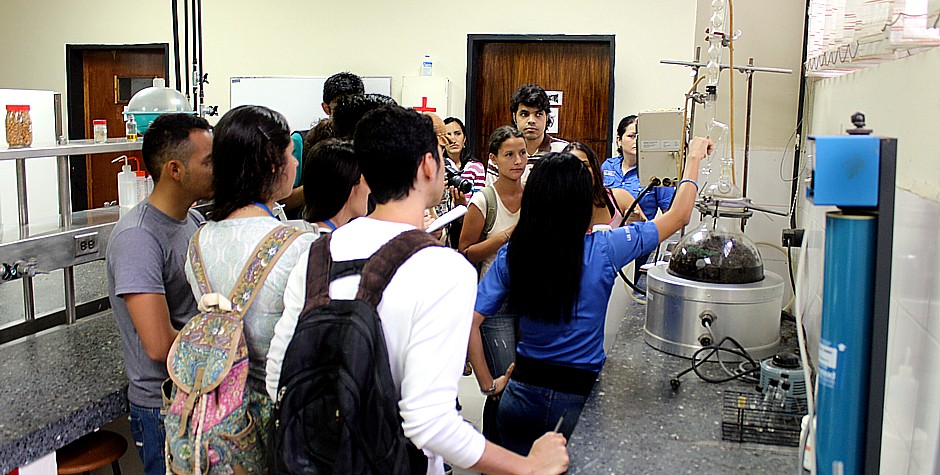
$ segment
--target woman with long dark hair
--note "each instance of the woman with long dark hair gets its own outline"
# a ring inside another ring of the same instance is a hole
[[[481,386],[489,383],[496,393],[503,391],[497,419],[502,445],[523,455],[534,440],[564,417],[560,430],[567,439],[574,429],[581,411],[606,358],[603,348],[603,339],[606,310],[616,272],[636,256],[650,251],[661,241],[689,222],[696,194],[699,163],[712,146],[708,139],[695,138],[690,145],[683,180],[679,183],[675,201],[670,211],[650,222],[635,223],[609,231],[586,234],[593,216],[594,184],[591,171],[570,153],[550,154],[541,159],[530,175],[523,196],[519,222],[508,243],[499,252],[490,270],[479,285],[471,337],[470,358]],[[493,380],[484,363],[477,329],[486,317],[497,312],[505,304],[520,315],[520,339],[517,345],[514,372]]]
[[[278,260],[267,265],[273,267],[255,294],[255,299],[243,313],[244,331],[249,353],[248,387],[252,402],[265,405],[271,404],[265,388],[266,358],[276,323],[283,313],[283,292],[290,272],[303,252],[308,248],[315,238],[313,233],[299,231],[280,222],[272,212],[275,201],[291,194],[298,161],[292,156],[293,146],[287,121],[281,114],[262,106],[241,106],[227,112],[214,128],[212,154],[215,205],[210,219],[193,238],[191,248],[199,251],[203,265],[201,269],[213,292],[228,296],[238,280],[242,270],[255,256],[260,243],[282,238],[286,248]],[[186,274],[197,301],[201,299],[203,292],[194,273],[191,259],[186,260]],[[262,426],[269,421],[257,420]]]

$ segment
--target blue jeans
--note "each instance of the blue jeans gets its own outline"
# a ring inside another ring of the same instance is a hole
[[[511,363],[515,362],[515,356],[519,321],[517,316],[509,313],[504,306],[496,315],[485,318],[481,324],[480,329],[484,354],[488,368],[493,378],[497,378],[505,373]]]
[[[164,417],[161,413],[160,408],[146,408],[130,403],[130,413],[129,418],[131,431],[139,455],[143,463],[145,475],[166,475],[164,452],[165,438]]]
[[[559,431],[569,440],[586,402],[587,396],[565,393],[523,383],[511,379],[500,400],[497,420],[501,439],[501,445],[507,449],[524,456],[528,455],[534,441],[547,432],[554,430],[559,419],[564,415],[564,420]]]
[[[510,364],[515,361],[515,355],[518,330],[518,316],[508,313],[505,306],[496,315],[485,318],[480,327],[484,353],[488,368],[494,379],[505,374]],[[490,441],[496,444],[501,444],[496,420],[499,404],[499,396],[486,397],[483,410],[482,434]]]

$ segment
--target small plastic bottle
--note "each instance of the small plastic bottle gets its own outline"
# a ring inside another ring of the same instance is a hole
[[[122,156],[114,161],[124,160],[124,164],[122,167],[122,171],[117,174],[118,190],[118,202],[121,207],[127,209],[133,208],[137,203],[136,173],[131,168],[127,156]]]
[[[93,122],[93,137],[95,143],[106,143],[108,136],[107,125],[107,121],[103,119],[94,119]]]
[[[430,55],[425,55],[422,61],[421,68],[421,76],[429,77],[432,76],[432,72],[433,64],[432,59]]]
[[[127,119],[125,124],[126,136],[126,140],[129,142],[133,142],[137,140],[138,136],[138,128],[133,114],[128,114]]]
[[[148,189],[147,179],[146,172],[138,169],[135,173],[136,195],[136,199],[137,203],[145,200],[149,194]]]

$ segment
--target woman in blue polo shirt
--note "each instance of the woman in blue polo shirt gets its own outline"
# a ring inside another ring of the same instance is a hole
[[[640,183],[637,170],[637,115],[630,115],[623,118],[618,125],[616,139],[620,155],[606,159],[602,166],[604,181],[604,186],[611,188],[621,188],[627,190],[635,199],[648,184]],[[676,191],[674,187],[655,187],[639,200],[638,206],[649,220],[654,218],[659,210],[665,212],[669,209]],[[639,275],[640,266],[648,261],[649,254],[638,255],[634,278]]]
[[[491,268],[479,285],[471,336],[470,357],[481,387],[489,387],[489,392],[502,393],[497,422],[503,446],[524,456],[538,436],[552,430],[563,414],[564,420],[559,430],[568,438],[573,431],[587,397],[606,358],[603,348],[603,338],[606,309],[616,271],[641,254],[650,252],[660,241],[688,223],[696,194],[699,163],[711,146],[709,139],[695,138],[690,146],[685,174],[678,188],[675,205],[668,212],[652,221],[631,224],[611,231],[588,234],[593,210],[593,186],[591,173],[577,157],[566,153],[546,155],[532,171],[524,191],[519,222],[507,245],[501,248]],[[478,327],[485,317],[496,313],[505,302],[520,315],[521,338],[516,347],[516,360],[513,370],[493,380],[483,360]]]

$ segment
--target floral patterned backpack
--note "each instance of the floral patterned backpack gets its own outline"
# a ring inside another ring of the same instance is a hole
[[[266,277],[288,245],[303,232],[291,226],[279,226],[265,236],[242,271],[229,297],[213,292],[205,275],[205,268],[198,245],[199,231],[191,239],[189,253],[190,263],[202,296],[199,303],[199,312],[180,332],[169,351],[167,366],[170,377],[164,384],[166,442],[165,451],[167,474],[262,474],[267,472],[266,443],[267,423],[271,420],[272,404],[267,395],[251,390],[247,384],[249,362],[242,317],[260,290]]]

